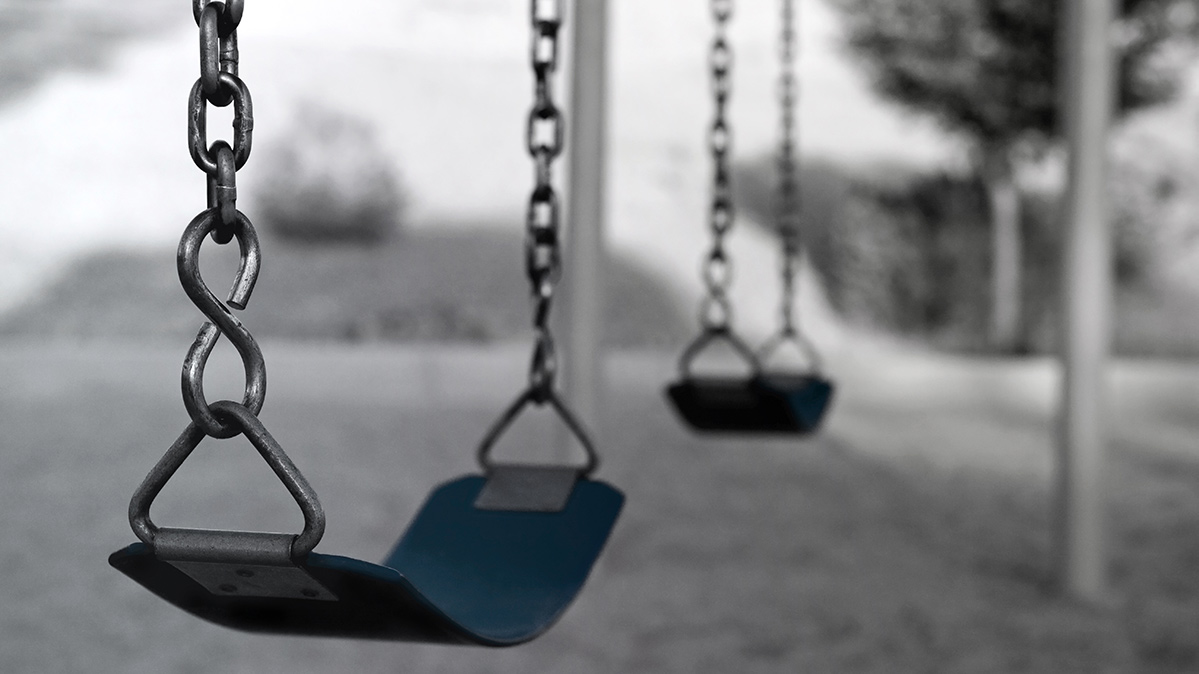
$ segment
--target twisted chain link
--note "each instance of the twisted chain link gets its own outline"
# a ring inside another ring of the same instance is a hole
[[[798,83],[795,72],[796,41],[794,0],[781,0],[781,26],[779,50],[780,70],[777,93],[780,106],[780,142],[777,160],[778,184],[776,226],[782,245],[782,295],[780,311],[782,324],[781,335],[794,336],[797,330],[794,310],[797,274],[800,251],[800,199],[795,151],[797,141],[795,110],[798,93]]]
[[[199,30],[200,74],[189,94],[188,136],[190,157],[207,178],[207,209],[195,217],[185,230],[178,249],[178,273],[185,293],[207,318],[185,359],[181,380],[184,405],[194,424],[210,437],[227,438],[242,432],[240,425],[215,413],[204,396],[203,383],[206,362],[222,334],[238,349],[245,374],[245,390],[241,403],[252,416],[259,412],[265,399],[265,365],[258,344],[230,310],[245,308],[256,281],[260,263],[258,237],[251,222],[237,208],[236,172],[245,165],[251,150],[253,126],[252,103],[248,89],[238,76],[239,57],[237,31],[244,9],[244,0],[192,0],[192,10]],[[240,251],[240,265],[234,285],[225,303],[216,298],[199,275],[200,245],[209,234],[220,245],[237,239]],[[234,106],[233,138],[209,143],[207,135],[207,105]]]
[[[565,120],[553,97],[552,80],[559,63],[558,33],[563,21],[562,0],[531,0],[532,39],[531,44],[531,64],[535,79],[535,99],[527,118],[526,137],[527,151],[534,161],[535,184],[529,199],[526,215],[525,259],[527,276],[531,286],[535,343],[530,373],[530,388],[537,403],[543,403],[551,397],[557,371],[556,347],[549,325],[549,315],[556,285],[561,273],[561,259],[559,234],[560,202],[552,182],[553,163],[563,152],[565,133]]]
[[[711,10],[715,23],[715,33],[709,53],[711,86],[715,109],[714,118],[708,134],[708,142],[713,164],[713,184],[709,215],[709,224],[713,239],[712,246],[705,261],[702,276],[707,292],[700,309],[700,321],[703,328],[710,332],[727,332],[731,321],[731,305],[727,294],[732,275],[731,262],[724,248],[724,238],[734,223],[733,201],[729,161],[733,135],[726,119],[726,109],[731,90],[730,73],[733,59],[732,50],[727,37],[727,26],[732,14],[732,0],[711,0]]]

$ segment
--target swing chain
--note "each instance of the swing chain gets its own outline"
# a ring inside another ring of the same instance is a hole
[[[731,319],[731,306],[727,294],[732,274],[731,263],[724,248],[724,238],[734,223],[733,199],[729,161],[733,135],[726,119],[726,108],[731,89],[730,74],[733,56],[727,36],[727,25],[732,13],[732,0],[712,0],[711,7],[716,29],[709,56],[711,84],[715,107],[714,119],[709,131],[708,142],[713,161],[713,187],[710,206],[709,223],[714,242],[705,262],[702,276],[708,293],[701,304],[700,319],[702,328],[708,332],[728,332]]]
[[[801,208],[800,177],[796,159],[798,140],[796,113],[799,86],[795,68],[797,52],[796,11],[794,0],[781,0],[781,25],[779,45],[780,72],[777,93],[779,99],[781,132],[777,159],[778,185],[776,208],[776,230],[781,242],[782,262],[781,266],[782,284],[780,313],[781,328],[761,346],[758,353],[759,361],[766,364],[785,343],[795,347],[811,372],[820,372],[821,359],[813,344],[800,332],[795,314],[797,277],[801,250]]]
[[[564,146],[565,122],[560,109],[553,99],[552,78],[558,67],[559,55],[558,33],[563,21],[562,0],[531,0],[532,37],[531,46],[531,63],[535,79],[535,100],[527,118],[526,135],[527,150],[534,161],[535,184],[527,206],[525,251],[526,271],[531,287],[535,344],[530,373],[530,388],[537,403],[542,405],[552,397],[557,368],[556,349],[549,325],[549,315],[556,283],[559,279],[561,260],[559,242],[560,202],[552,183],[553,161],[561,155]]]
[[[231,242],[237,227],[235,220],[237,190],[235,171],[244,165],[250,151],[253,124],[249,92],[238,76],[239,60],[237,29],[244,11],[244,0],[193,0],[192,6],[200,37],[200,74],[189,100],[189,137],[193,162],[207,174],[207,207],[219,209],[219,220],[212,236],[220,244]],[[208,146],[206,124],[208,103],[218,107],[235,106],[233,152],[235,160],[233,167],[221,157],[221,140]]]
[[[201,77],[205,98],[219,107],[225,107],[232,101],[227,91],[222,91],[219,82],[219,73],[224,72],[237,76],[239,55],[236,29],[241,19],[244,8],[244,0],[213,0],[209,2],[202,0],[193,0],[193,11],[200,33]]]
[[[498,465],[489,458],[494,445],[527,405],[548,406],[554,411],[583,449],[587,458],[585,464],[575,470],[579,477],[589,476],[597,467],[600,460],[589,435],[581,422],[556,392],[555,385],[558,364],[555,344],[549,325],[549,315],[556,283],[561,273],[559,238],[560,209],[557,195],[552,183],[552,162],[562,153],[565,142],[565,119],[552,97],[551,80],[558,66],[558,35],[564,17],[562,0],[530,0],[532,28],[531,59],[535,82],[535,99],[528,116],[526,142],[535,166],[535,184],[528,203],[525,246],[526,271],[531,287],[535,341],[527,389],[523,390],[486,432],[477,451],[478,463],[490,477]]]
[[[245,375],[244,393],[240,404],[252,415],[259,413],[265,398],[265,363],[257,343],[229,309],[244,309],[256,282],[260,261],[257,235],[251,222],[237,208],[236,172],[245,165],[251,151],[253,125],[252,104],[248,89],[238,76],[237,28],[244,12],[244,0],[193,0],[192,9],[200,34],[200,75],[190,91],[188,124],[189,150],[195,164],[207,174],[207,209],[195,217],[182,234],[177,256],[179,280],[189,298],[207,318],[185,358],[181,379],[183,404],[194,424],[208,436],[225,439],[240,433],[239,426],[226,416],[218,415],[206,400],[203,389],[204,372],[209,357],[221,335],[227,337],[240,354]],[[240,251],[240,265],[234,286],[225,303],[216,298],[199,274],[200,243],[208,236],[221,245],[237,239]],[[233,141],[217,140],[209,144],[207,136],[207,105],[234,106]]]
[[[781,0],[781,28],[779,49],[780,73],[777,91],[780,103],[780,144],[777,162],[779,180],[777,202],[777,231],[782,243],[782,264],[781,335],[794,338],[797,331],[794,313],[795,284],[800,252],[800,199],[795,151],[797,140],[795,110],[798,93],[798,83],[795,72],[796,38],[794,0]]]

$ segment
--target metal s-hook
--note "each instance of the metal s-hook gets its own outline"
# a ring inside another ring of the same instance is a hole
[[[201,328],[185,359],[181,379],[184,404],[193,421],[209,435],[219,438],[228,438],[240,432],[237,426],[219,418],[208,405],[203,390],[203,379],[206,363],[220,336],[224,334],[236,348],[241,358],[245,375],[245,387],[242,404],[255,415],[262,409],[266,390],[265,362],[259,346],[250,333],[221,301],[209,289],[201,277],[199,267],[200,248],[206,236],[221,224],[217,208],[205,210],[194,218],[185,230],[178,247],[177,264],[180,281],[188,297],[209,320]],[[227,303],[235,308],[244,309],[256,282],[261,262],[258,237],[252,225],[242,213],[236,212],[233,233],[239,244],[241,262]]]

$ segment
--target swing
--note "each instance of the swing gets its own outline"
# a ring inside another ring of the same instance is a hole
[[[704,266],[703,277],[707,291],[700,310],[701,333],[684,349],[679,362],[680,378],[666,388],[666,395],[681,418],[695,430],[706,432],[767,433],[809,433],[817,427],[831,395],[831,385],[816,373],[763,372],[763,355],[768,356],[779,346],[774,339],[761,354],[755,354],[731,327],[732,307],[727,293],[731,275],[731,266],[723,242],[734,221],[728,157],[731,147],[731,131],[725,116],[730,91],[729,76],[733,56],[725,34],[732,11],[732,0],[714,0],[712,7],[716,30],[709,59],[716,116],[709,133],[709,147],[714,164],[713,191],[709,221],[713,244]],[[746,375],[697,375],[692,373],[692,363],[710,344],[724,341],[747,367]],[[793,329],[785,335],[803,345],[798,332]],[[790,106],[784,105],[784,122],[791,120]],[[790,50],[783,57],[789,63]]]
[[[735,333],[726,330],[705,332],[688,346],[680,360],[681,378],[667,387],[667,395],[682,418],[695,429],[708,432],[771,433],[802,432],[808,422],[801,414],[805,411],[803,394],[807,382],[786,376],[766,376],[757,371],[757,358]],[[690,369],[691,361],[710,341],[723,339],[755,370],[748,376],[693,375]]]
[[[142,540],[110,555],[110,564],[169,603],[215,624],[250,632],[496,646],[518,645],[538,636],[555,622],[581,589],[620,512],[624,496],[607,484],[586,479],[595,461],[583,469],[485,464],[484,476],[469,475],[441,485],[430,496],[399,541],[381,564],[311,552],[323,534],[324,516],[316,495],[270,434],[246,407],[227,400],[211,404],[212,411],[244,433],[292,494],[304,514],[305,526],[298,535],[253,532],[160,528],[151,523],[147,511],[157,493],[206,434],[196,423],[191,424],[135,494],[130,510],[133,528]]]
[[[547,319],[559,268],[557,199],[550,181],[550,165],[563,149],[562,116],[550,97],[549,78],[556,68],[560,2],[547,17],[533,1],[534,65],[538,98],[529,120],[529,149],[537,163],[537,186],[530,201],[526,249],[535,302],[534,325],[537,336],[529,387],[506,409],[484,437],[477,453],[483,474],[464,476],[436,487],[382,564],[313,552],[325,529],[324,512],[313,489],[257,417],[265,396],[265,368],[259,347],[228,307],[244,308],[258,276],[258,241],[251,222],[234,207],[234,174],[249,153],[249,93],[236,75],[236,27],[243,2],[193,2],[202,37],[202,78],[193,89],[191,122],[193,158],[209,175],[209,208],[190,222],[179,244],[179,278],[189,298],[208,318],[186,358],[183,376],[184,402],[192,421],[134,493],[129,510],[130,524],[140,541],[110,555],[110,564],[166,601],[198,617],[223,626],[251,632],[495,646],[509,646],[532,640],[551,626],[579,593],[622,508],[624,495],[609,485],[589,478],[599,459],[583,427],[555,392],[556,357]],[[166,528],[151,522],[148,509],[164,485],[205,437],[229,438],[246,436],[295,499],[305,519],[299,534]],[[489,459],[493,445],[528,405],[550,406],[584,448],[588,460],[582,467],[498,464]],[[202,372],[210,352],[223,333],[241,354],[247,380],[243,401],[205,402]],[[214,296],[198,274],[200,244],[210,233],[219,244],[238,239],[242,262],[227,306]],[[235,147],[219,141],[205,149],[203,107],[221,100],[237,102]],[[534,130],[552,124],[550,141],[538,140]],[[219,63],[204,57],[219,50],[229,57]]]

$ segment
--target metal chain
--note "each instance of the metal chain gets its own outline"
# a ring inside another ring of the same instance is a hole
[[[562,154],[565,142],[565,122],[563,114],[554,102],[551,85],[559,62],[558,33],[564,21],[563,0],[530,0],[532,29],[531,64],[535,79],[535,98],[527,119],[526,144],[535,166],[535,185],[530,196],[526,218],[525,259],[533,306],[533,325],[535,341],[528,386],[501,414],[486,433],[477,451],[477,459],[486,473],[490,475],[497,465],[490,456],[495,444],[527,405],[550,406],[578,442],[586,455],[586,462],[576,469],[581,477],[589,476],[599,465],[598,453],[582,423],[555,391],[555,383],[558,365],[555,344],[548,321],[556,284],[562,272],[559,235],[560,213],[559,200],[552,183],[553,161]]]
[[[796,159],[798,140],[795,108],[798,96],[798,80],[795,70],[797,51],[796,12],[793,0],[781,0],[781,23],[779,47],[780,69],[777,94],[779,99],[781,132],[777,159],[778,187],[776,203],[776,230],[781,242],[782,263],[781,267],[782,287],[780,313],[781,328],[761,346],[758,353],[758,360],[765,365],[784,344],[792,344],[806,361],[809,372],[819,372],[821,365],[820,355],[800,330],[795,313],[797,276],[801,249],[801,209],[800,178]]]
[[[525,248],[526,270],[532,293],[535,344],[530,373],[530,389],[536,402],[542,404],[552,398],[557,369],[556,347],[549,326],[549,316],[556,283],[560,276],[561,257],[559,236],[560,202],[552,183],[552,162],[562,154],[565,136],[565,120],[553,99],[552,78],[559,64],[558,33],[563,21],[562,0],[531,0],[532,39],[531,44],[531,64],[535,79],[535,100],[527,118],[526,139],[528,152],[534,161],[535,184],[527,207]]]
[[[236,210],[236,170],[241,168],[248,157],[253,123],[248,90],[238,77],[239,61],[237,29],[244,11],[244,0],[192,0],[193,15],[199,28],[200,77],[192,91],[189,108],[191,124],[189,131],[193,160],[207,175],[207,206],[219,208],[220,221],[212,236],[218,243],[225,244],[232,240],[236,226],[234,214]],[[209,147],[206,141],[206,103],[221,107],[235,104],[234,126],[236,133],[233,146],[218,141]],[[230,161],[230,149],[234,158]]]
[[[265,363],[255,339],[232,314],[230,307],[244,309],[256,282],[260,261],[258,237],[249,219],[236,209],[236,172],[245,165],[251,150],[253,126],[252,104],[248,88],[238,77],[237,28],[244,12],[244,0],[193,0],[192,7],[200,38],[200,75],[190,91],[188,124],[189,150],[194,163],[207,175],[207,209],[193,219],[184,232],[178,248],[178,271],[183,290],[209,321],[202,326],[184,362],[181,382],[184,405],[194,424],[210,437],[229,438],[241,432],[241,426],[215,413],[206,400],[203,389],[205,365],[220,336],[225,335],[240,353],[245,374],[245,390],[241,403],[252,416],[259,412],[265,399]],[[235,284],[225,303],[217,299],[199,275],[200,246],[208,234],[220,245],[237,239],[240,251],[240,266]],[[222,107],[234,104],[233,141],[217,140],[209,144],[207,136],[207,105]]]
[[[709,54],[711,84],[715,107],[714,119],[709,131],[708,141],[713,163],[713,188],[710,207],[709,224],[713,239],[712,247],[705,262],[702,275],[708,294],[701,303],[700,316],[701,325],[707,332],[728,332],[731,319],[731,306],[727,295],[731,277],[731,262],[724,248],[724,238],[734,223],[733,199],[729,161],[732,141],[731,129],[726,121],[726,109],[731,90],[730,73],[732,65],[732,50],[727,37],[727,26],[732,13],[732,0],[711,0],[711,9],[715,22],[715,34]]]
[[[243,561],[248,554],[258,562],[269,557],[271,564],[294,563],[304,557],[319,543],[325,528],[325,514],[314,491],[257,417],[265,398],[265,364],[258,344],[230,310],[246,308],[260,269],[259,243],[253,225],[236,207],[236,172],[249,157],[252,133],[252,116],[249,92],[237,75],[236,28],[242,17],[244,0],[193,0],[193,13],[200,29],[201,75],[190,92],[188,129],[190,152],[195,164],[208,175],[208,208],[197,215],[184,230],[177,252],[177,269],[182,287],[191,301],[207,318],[185,358],[182,375],[183,403],[192,421],[133,494],[128,515],[134,532],[159,559],[185,559],[190,550],[203,549],[206,556]],[[304,529],[297,535],[158,528],[149,517],[151,505],[166,483],[205,437],[228,438],[245,435],[297,502],[304,516]],[[238,349],[245,373],[245,391],[241,402],[223,400],[208,404],[202,389],[207,360],[222,334]],[[222,245],[236,238],[240,252],[240,265],[227,301],[222,303],[201,279],[199,265],[201,244],[210,236]],[[219,140],[207,145],[207,104],[235,106],[233,143]]]
[[[781,66],[777,92],[780,106],[780,143],[777,164],[778,173],[777,220],[776,228],[782,244],[782,264],[781,335],[794,336],[797,330],[794,310],[797,274],[800,252],[800,199],[795,151],[797,141],[795,110],[798,93],[798,83],[795,72],[796,40],[794,0],[781,0],[781,26],[779,52]]]

